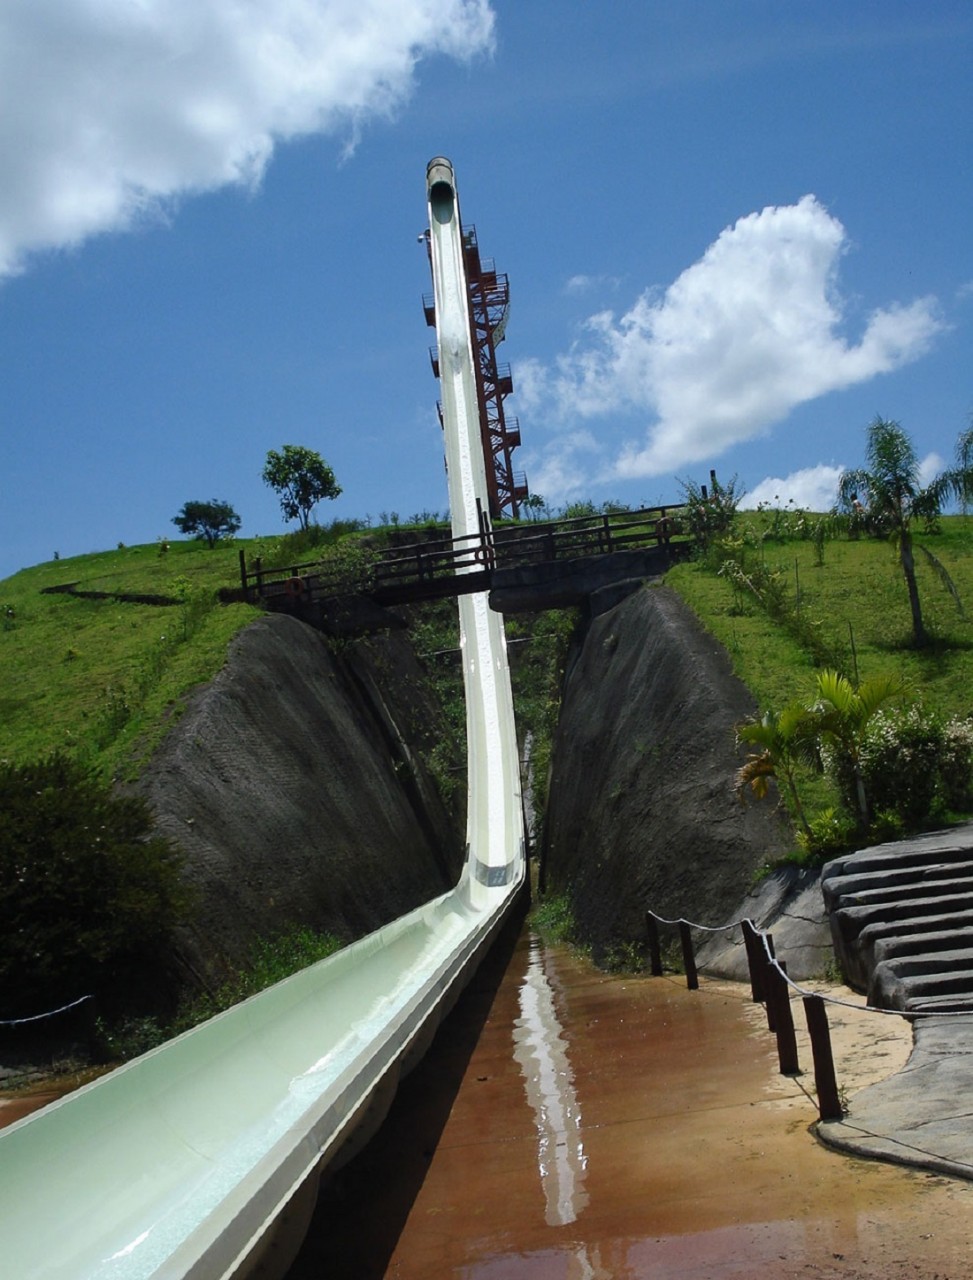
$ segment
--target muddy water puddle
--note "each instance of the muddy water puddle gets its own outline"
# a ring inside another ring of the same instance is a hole
[[[444,1025],[428,1057],[403,1084],[384,1129],[366,1150],[323,1188],[309,1237],[287,1280],[459,1277],[463,1280],[701,1280],[712,1277],[864,1277],[887,1280],[959,1280],[973,1275],[973,1185],[845,1156],[824,1149],[808,1130],[817,1116],[809,1078],[780,1078],[773,1038],[744,986],[703,981],[700,992],[687,992],[681,978],[626,978],[601,974],[563,949],[544,947],[525,933],[492,958]],[[848,1038],[856,1082],[868,1047],[857,1026]],[[908,1050],[880,1042],[875,1050],[894,1070]]]

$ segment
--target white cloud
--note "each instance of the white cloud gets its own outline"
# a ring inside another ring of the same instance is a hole
[[[437,52],[463,58],[491,47],[494,20],[488,0],[5,0],[0,12],[0,277],[22,269],[26,255],[41,249],[74,245],[93,233],[125,227],[147,212],[157,212],[175,197],[232,183],[258,183],[278,140],[315,132],[342,130],[353,139],[366,117],[389,114],[409,95],[419,59]]]
[[[892,370],[923,355],[943,326],[932,297],[872,312],[857,345],[842,336],[843,306],[837,290],[837,267],[847,239],[843,226],[810,194],[793,206],[771,207],[744,217],[723,232],[700,259],[663,292],[646,291],[620,318],[607,311],[591,316],[581,339],[549,369],[533,364],[530,389],[535,408],[543,404],[551,418],[592,418],[634,410],[654,415],[644,440],[624,447],[609,469],[611,478],[638,478],[669,473],[688,463],[714,459],[732,446],[763,435],[799,404]]]
[[[598,445],[589,432],[581,430],[568,433],[558,439],[557,444],[527,458],[531,492],[540,494],[550,503],[559,503],[581,494],[589,485],[592,471],[591,460],[597,453]]]
[[[577,274],[570,277],[564,285],[564,294],[569,295],[582,295],[599,289],[616,290],[621,282],[617,277],[605,275],[597,275]]]
[[[767,477],[744,495],[739,504],[742,509],[753,510],[762,505],[784,509],[790,507],[819,512],[829,511],[836,504],[838,482],[845,467],[823,464],[798,470],[785,477]],[[946,464],[939,454],[931,452],[919,462],[920,485],[925,486],[944,470]]]
[[[919,480],[922,487],[928,486],[936,476],[940,475],[946,468],[946,464],[943,458],[936,452],[932,452],[921,459],[919,466]]]
[[[835,505],[839,478],[844,468],[823,464],[799,470],[783,478],[767,477],[745,494],[740,504],[742,509],[755,509],[763,504],[784,509],[791,507],[817,512],[828,511]]]

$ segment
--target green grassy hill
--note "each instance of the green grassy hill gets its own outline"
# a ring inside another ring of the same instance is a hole
[[[0,583],[0,760],[24,765],[60,748],[107,779],[136,777],[194,688],[220,671],[233,634],[260,614],[255,607],[225,599],[239,586],[239,551],[269,566],[309,560],[329,550],[287,538],[233,542],[210,549],[195,540],[131,547],[37,565]],[[973,711],[973,621],[959,610],[934,569],[918,557],[920,588],[932,644],[921,650],[912,647],[907,593],[890,545],[870,539],[852,540],[829,518],[767,513],[738,516],[729,535],[708,557],[676,566],[666,579],[728,650],[737,673],[751,689],[762,711],[811,698],[817,669],[834,665],[855,681],[888,673],[900,675],[927,708],[944,716],[969,717]],[[534,738],[534,777],[546,777],[546,751],[559,710],[559,680],[575,617],[568,612],[509,620],[508,635],[524,642],[512,650],[518,717]],[[940,532],[923,536],[973,613],[973,522],[956,516],[942,521]],[[442,656],[455,647],[455,611],[443,605],[415,612],[412,637],[420,653]],[[458,668],[435,657],[429,665],[458,735],[464,722]],[[805,806],[820,815],[838,802],[836,792],[823,776],[807,774]],[[331,530],[338,555],[360,556],[348,531]],[[813,855],[826,856],[830,834],[825,827]],[[383,539],[380,531],[368,530],[371,547]],[[847,823],[836,838],[850,839]]]
[[[0,583],[0,647],[3,675],[0,685],[0,757],[21,762],[63,748],[110,774],[132,775],[154,747],[171,715],[177,714],[187,692],[221,668],[230,637],[258,613],[243,603],[219,604],[218,590],[239,584],[238,543],[208,550],[203,543],[173,541],[164,553],[156,543],[54,561],[22,571]],[[49,590],[75,583],[75,590],[108,593],[100,600]],[[131,594],[157,595],[172,602],[149,604],[124,599]]]
[[[231,636],[259,613],[243,603],[220,603],[218,592],[238,586],[240,550],[269,564],[318,555],[283,539],[238,540],[209,549],[197,540],[135,546],[41,564],[0,582],[0,640],[3,676],[0,686],[0,757],[23,762],[63,747],[110,776],[132,777],[138,772],[193,688],[219,671]],[[867,537],[851,541],[824,517],[768,512],[738,515],[732,534],[709,559],[677,565],[666,578],[729,651],[738,675],[751,688],[762,710],[810,697],[816,668],[835,665],[853,679],[897,672],[929,708],[953,717],[973,715],[973,520],[958,516],[942,519],[940,532],[920,536],[950,574],[970,614],[961,614],[934,570],[920,555],[917,560],[924,612],[935,642],[923,651],[911,647],[908,598],[891,546]],[[75,591],[107,592],[100,600],[48,589],[71,584]],[[123,598],[133,594],[159,595],[172,603],[136,603]]]
[[[920,553],[915,557],[924,616],[935,642],[920,651],[912,646],[908,596],[894,550],[889,543],[865,537],[852,541],[823,517],[792,516],[782,519],[766,514],[738,515],[732,536],[708,559],[680,564],[667,575],[667,583],[678,591],[730,653],[736,672],[752,691],[763,710],[808,697],[816,668],[835,665],[853,680],[896,673],[934,710],[963,717],[973,714],[973,517],[943,517],[939,534],[917,534],[917,542],[928,547],[951,576],[965,610],[961,613],[936,571]],[[816,541],[812,534],[818,520],[825,522],[828,537]],[[724,569],[730,559],[743,571],[738,575]]]

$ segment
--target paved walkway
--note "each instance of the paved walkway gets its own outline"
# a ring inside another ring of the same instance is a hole
[[[958,1017],[940,1016],[917,1020],[914,1048],[905,1068],[853,1096],[844,1120],[819,1125],[820,1138],[829,1145],[851,1153],[893,1161],[900,1164],[973,1180],[973,1015]]]

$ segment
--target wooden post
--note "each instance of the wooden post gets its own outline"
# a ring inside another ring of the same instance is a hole
[[[774,981],[773,961],[775,954],[772,934],[766,933],[763,937],[763,942],[758,938],[762,961],[761,970],[763,982],[763,993],[767,1017],[768,1027],[771,1032],[776,1032],[776,987]]]
[[[244,601],[249,602],[249,596],[246,565],[246,558],[244,548],[239,548],[239,559],[241,582],[243,593]]]
[[[750,920],[745,919],[741,926],[748,963],[752,998],[753,1002],[761,1002],[763,998],[763,985],[762,981],[763,965],[763,959],[762,948],[757,931]]]
[[[843,1113],[836,1081],[827,1014],[824,1000],[819,995],[805,995],[803,999],[812,1052],[820,1121],[841,1120]]]
[[[688,990],[697,990],[699,985],[690,930],[690,926],[684,921],[679,921],[679,929]]]
[[[782,961],[776,966],[771,966],[769,972],[775,993],[775,1012],[776,1034],[780,1075],[793,1075],[800,1074],[800,1070],[796,1038],[788,986]]]
[[[653,976],[662,976],[663,972],[658,924],[656,917],[649,910],[646,914],[646,921],[650,959],[650,971]]]

